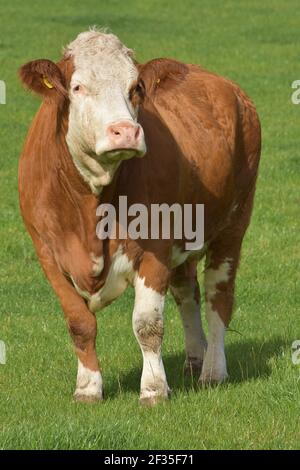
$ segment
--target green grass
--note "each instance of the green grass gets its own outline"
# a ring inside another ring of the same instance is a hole
[[[0,221],[0,338],[7,343],[7,365],[0,365],[0,448],[97,449],[164,449],[185,448],[189,449],[300,448],[300,366],[293,365],[291,359],[291,342],[300,338],[299,295],[299,222],[300,107],[291,103],[291,82],[300,77],[298,0],[234,1],[209,0],[161,1],[103,1],[91,0],[80,2],[0,0],[1,23],[0,36],[0,78],[7,83],[7,105],[0,105]],[[75,404],[72,400],[76,371],[76,362],[57,299],[42,274],[31,243],[19,216],[17,186],[18,159],[25,135],[38,104],[37,100],[24,93],[16,77],[17,67],[31,59],[41,57],[57,60],[62,46],[93,24],[108,26],[130,47],[134,48],[140,62],[162,55],[197,63],[237,81],[255,101],[261,118],[263,131],[263,151],[253,220],[245,240],[242,260],[237,282],[236,310],[230,327],[242,333],[228,332],[226,343],[230,379],[227,384],[214,389],[200,390],[183,376],[183,337],[179,317],[170,297],[165,309],[166,329],[163,353],[169,384],[173,390],[172,401],[153,409],[141,409],[138,405],[141,355],[131,330],[132,290],[128,290],[122,298],[98,314],[99,331],[97,345],[104,372],[106,399],[102,405]]]

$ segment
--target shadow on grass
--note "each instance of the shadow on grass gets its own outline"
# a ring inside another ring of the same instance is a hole
[[[229,383],[240,383],[259,378],[266,378],[270,376],[272,371],[270,364],[270,360],[281,356],[284,349],[290,346],[290,342],[285,338],[279,337],[275,337],[265,341],[253,340],[244,341],[242,339],[231,344],[226,348],[226,354],[228,363],[229,379]]]
[[[255,340],[237,341],[231,344],[226,347],[226,353],[229,376],[228,384],[238,384],[252,380],[266,378],[271,375],[271,368],[269,362],[272,359],[281,356],[283,350],[291,344],[287,340],[280,337],[275,338],[262,342]],[[184,374],[184,367],[185,355],[184,352],[164,355],[163,359],[169,385],[173,391],[182,391],[197,388],[198,377],[190,378]],[[111,385],[111,397],[120,393],[120,389],[124,392],[133,391],[138,393],[142,369],[135,367],[127,374],[120,376],[118,382],[114,381]]]

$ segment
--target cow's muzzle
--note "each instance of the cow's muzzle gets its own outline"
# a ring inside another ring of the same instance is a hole
[[[98,149],[97,154],[101,159],[101,161],[105,160],[110,162],[128,159],[135,157],[143,157],[146,151],[146,148],[143,129],[140,124],[128,121],[120,121],[108,126],[106,132],[108,144],[105,149]]]

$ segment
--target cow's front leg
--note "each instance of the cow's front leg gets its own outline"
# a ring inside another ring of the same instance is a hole
[[[103,390],[102,377],[99,369],[99,365],[96,353],[95,345],[97,330],[97,323],[94,314],[90,312],[86,306],[77,301],[75,305],[70,309],[62,302],[63,307],[71,336],[73,340],[78,361],[78,368],[76,386],[74,398],[78,401],[92,402],[102,400],[103,396]]]
[[[147,285],[147,280],[138,276],[135,283],[135,302],[133,316],[133,329],[143,355],[143,368],[141,382],[140,403],[143,405],[153,405],[160,401],[168,398],[169,390],[161,355],[161,348],[163,336],[163,320],[164,294],[160,293],[153,288]]]
[[[75,347],[75,351],[78,359],[78,368],[76,388],[74,396],[76,400],[89,402],[101,400],[103,396],[102,387],[102,379],[96,352],[95,345],[97,330],[97,324],[95,316],[88,308],[84,300],[79,295],[67,279],[66,279],[58,268],[47,246],[43,245],[41,241],[37,239],[36,246],[43,269],[48,279],[59,298],[63,309],[67,325]]]

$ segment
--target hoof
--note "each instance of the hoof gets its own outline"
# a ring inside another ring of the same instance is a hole
[[[213,387],[223,383],[228,378],[225,355],[223,350],[215,349],[211,349],[213,350],[208,350],[205,356],[204,361],[202,372],[200,377],[199,382],[203,387],[209,386]]]
[[[184,369],[184,372],[185,376],[191,376],[199,378],[201,374],[203,363],[204,362],[199,362],[195,363],[191,362],[186,362]]]
[[[199,385],[203,387],[215,387],[224,383],[228,378],[228,374],[224,374],[211,374],[203,375],[202,373],[199,379]]]
[[[103,398],[99,395],[89,395],[78,392],[75,392],[74,395],[74,399],[76,402],[89,403],[94,403],[103,401]]]
[[[160,403],[166,402],[168,399],[169,398],[164,396],[158,395],[152,395],[154,396],[145,397],[141,397],[140,400],[140,405],[144,407],[152,407]]]
[[[172,390],[168,389],[167,393],[162,394],[157,392],[147,392],[143,395],[140,396],[140,400],[139,401],[141,406],[146,407],[152,407],[160,403],[162,403],[167,402],[171,395],[171,391]]]

